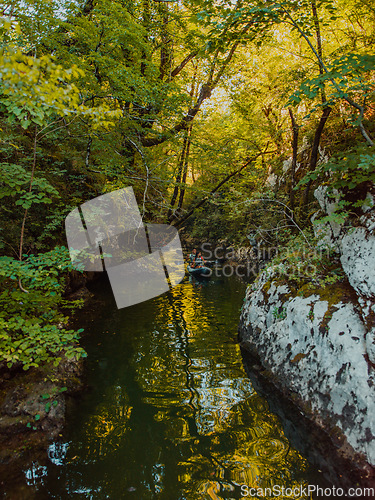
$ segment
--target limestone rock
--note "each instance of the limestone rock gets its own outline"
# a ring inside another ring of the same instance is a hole
[[[362,470],[372,470],[375,464],[375,227],[374,196],[370,193],[360,216],[340,223],[333,220],[314,224],[315,233],[319,240],[318,246],[327,246],[337,251],[346,277],[345,281],[328,286],[324,289],[305,290],[300,297],[292,284],[278,276],[276,266],[264,271],[253,286],[248,289],[241,315],[239,333],[243,345],[257,358],[273,384],[290,397],[304,413],[329,434],[342,456],[348,457],[355,463],[361,456]],[[336,207],[337,200],[327,197],[326,187],[320,187],[314,193],[322,210],[314,218],[332,215]]]
[[[375,235],[365,227],[358,227],[346,233],[342,239],[340,247],[341,257],[340,259],[344,270],[351,284],[358,294],[368,298],[375,297]]]
[[[347,300],[347,291],[348,283],[336,285],[335,300],[323,300],[317,293],[306,297],[296,297],[291,294],[287,284],[278,285],[272,282],[272,270],[271,275],[264,272],[259,281],[253,288],[248,290],[240,321],[240,337],[249,350],[258,356],[264,368],[272,374],[273,380],[278,387],[296,395],[302,405],[308,404],[317,423],[327,430],[338,428],[353,452],[362,454],[371,465],[375,465],[375,374],[366,357],[369,341],[366,341],[366,328],[355,304]],[[339,294],[336,288],[343,288]],[[372,354],[375,349],[372,344]],[[284,314],[279,313],[282,308]]]

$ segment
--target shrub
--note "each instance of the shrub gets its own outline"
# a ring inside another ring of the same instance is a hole
[[[63,326],[68,320],[61,311],[61,307],[73,309],[81,306],[83,301],[68,301],[63,299],[64,284],[67,273],[72,267],[68,250],[64,247],[57,247],[51,251],[44,254],[25,256],[23,262],[7,256],[0,257],[0,351],[2,359],[6,361],[9,368],[16,363],[21,362],[25,370],[32,366],[37,367],[46,362],[52,361],[56,367],[61,358],[59,354],[64,353],[69,358],[86,356],[85,351],[76,344],[82,331],[67,330]],[[20,282],[27,293],[19,288]]]

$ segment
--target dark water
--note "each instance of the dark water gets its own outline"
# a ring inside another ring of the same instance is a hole
[[[237,326],[246,286],[235,278],[212,278],[206,285],[185,278],[184,282],[168,293],[144,303],[121,310],[116,309],[109,286],[102,282],[95,284],[96,301],[80,314],[79,327],[86,327],[82,343],[89,355],[87,363],[88,381],[92,388],[70,409],[66,433],[48,449],[49,459],[42,465],[36,461],[25,473],[26,480],[37,499],[136,499],[181,500],[242,498],[240,486],[294,488],[316,481],[307,462],[288,442],[277,417],[270,412],[267,402],[255,392],[243,368],[240,350],[236,342]]]

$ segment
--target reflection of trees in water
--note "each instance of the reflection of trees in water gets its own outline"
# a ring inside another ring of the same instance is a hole
[[[153,418],[164,425],[164,438],[172,442],[177,448],[177,474],[185,497],[190,500],[197,498],[225,498],[229,491],[236,490],[235,497],[241,498],[239,485],[270,487],[274,484],[297,486],[290,464],[294,463],[297,470],[304,469],[304,459],[294,450],[289,451],[289,446],[276,417],[269,413],[267,402],[255,393],[241,365],[238,345],[226,344],[224,349],[220,341],[213,338],[217,318],[213,307],[197,297],[196,291],[191,286],[176,290],[162,298],[169,303],[160,309],[157,317],[158,325],[147,339],[142,340],[142,359],[137,364],[137,379],[145,393],[144,401],[160,409]],[[228,359],[233,360],[233,365],[228,365]]]
[[[217,282],[198,289],[187,282],[168,293],[141,306],[136,306],[120,313],[109,310],[104,329],[117,334],[106,338],[107,344],[95,342],[94,363],[96,389],[87,397],[73,432],[74,436],[58,465],[54,463],[48,474],[37,479],[39,484],[46,484],[39,499],[56,498],[62,490],[69,496],[78,494],[98,500],[102,498],[141,498],[145,500],[212,500],[241,497],[240,485],[268,487],[278,484],[290,487],[304,483],[306,463],[292,448],[289,452],[279,421],[269,411],[267,402],[254,392],[244,371],[238,345],[233,342],[241,303],[230,297],[238,291],[238,285],[229,279],[223,286]],[[33,477],[44,471],[35,469]],[[54,461],[60,453],[54,449]],[[98,321],[98,330],[104,327]]]
[[[131,415],[132,408],[129,404],[129,399],[123,387],[119,386],[109,386],[106,396],[106,401],[96,407],[95,413],[91,415],[85,425],[88,447],[87,459],[92,460],[112,452],[118,447],[119,440],[129,429],[128,422]]]

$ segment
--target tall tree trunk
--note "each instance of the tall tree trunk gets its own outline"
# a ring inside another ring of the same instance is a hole
[[[317,52],[320,59],[323,60],[322,44],[321,39],[320,25],[317,10],[316,2],[312,1],[311,5],[312,9],[314,23],[317,45]],[[323,105],[326,101],[326,96],[324,83],[321,90],[321,96]],[[323,75],[324,73],[322,66],[320,65],[318,60],[318,66],[320,75]]]
[[[172,36],[168,29],[169,25],[169,19],[168,4],[166,3],[162,5],[160,3],[160,8],[163,13],[162,19],[162,23],[161,36],[162,44],[160,54],[160,73],[159,77],[161,81],[162,80],[170,81],[171,79],[172,66],[173,52]]]
[[[291,119],[292,129],[292,156],[291,175],[290,180],[291,180],[289,201],[290,203],[290,209],[294,212],[294,198],[295,176],[296,166],[297,162],[298,144],[299,127],[294,117],[293,112],[290,107],[288,110]]]
[[[181,183],[185,161],[186,154],[188,141],[188,131],[186,131],[184,137],[183,146],[179,160],[178,164],[177,173],[175,179],[175,185],[170,203],[170,207],[168,211],[168,219],[170,222],[173,218],[173,209],[175,205],[178,195]]]
[[[259,153],[253,157],[247,160],[241,167],[234,171],[229,174],[214,187],[207,196],[206,196],[201,200],[185,215],[182,218],[176,219],[172,222],[172,226],[178,227],[190,217],[195,211],[197,209],[207,202],[209,198],[233,177],[242,172],[245,168],[251,164],[260,156],[267,153],[267,151]]]
[[[143,136],[141,140],[143,147],[152,147],[161,144],[175,135],[182,130],[187,130],[190,124],[194,119],[200,109],[202,104],[206,99],[210,98],[213,90],[218,84],[232,59],[235,52],[245,35],[252,25],[251,21],[250,23],[246,24],[239,34],[238,39],[234,41],[226,57],[220,61],[220,67],[214,75],[211,68],[205,84],[204,83],[201,87],[194,105],[192,105],[183,118],[174,126],[161,134],[155,135],[153,137]],[[190,56],[186,59],[187,63],[190,59]],[[174,74],[173,70],[170,75]],[[217,65],[215,60],[215,62],[215,68]]]
[[[311,152],[310,160],[309,165],[309,173],[315,170],[317,164],[319,147],[321,137],[324,127],[329,116],[332,110],[332,108],[328,106],[324,108],[317,128],[315,132],[313,144]],[[312,184],[312,180],[310,179],[307,184],[305,189],[303,193],[302,208],[306,214],[307,209],[308,197],[310,189]]]
[[[187,143],[185,155],[184,165],[183,169],[182,184],[180,189],[180,193],[178,205],[178,213],[181,211],[185,194],[186,182],[188,167],[188,163],[190,150],[191,138],[192,129],[193,125],[191,125],[188,130],[187,133]]]
[[[183,202],[185,191],[187,174],[188,164],[188,160],[190,149],[190,141],[193,125],[192,123],[186,130],[184,135],[184,139],[183,148],[180,160],[177,174],[176,179],[176,183],[172,197],[171,202],[171,207],[168,212],[168,220],[170,221],[173,219],[172,214],[172,210],[175,204],[178,194],[179,189],[180,193],[177,211],[178,212],[181,210]],[[194,71],[190,93],[191,100],[189,105],[191,106],[195,95],[197,90],[197,80],[198,62],[195,66],[193,62]]]
[[[337,82],[335,77],[329,76],[329,79],[341,96],[348,104],[354,108],[359,112],[358,123],[359,128],[362,135],[366,141],[369,146],[374,146],[374,142],[369,135],[363,124],[363,120],[365,111],[365,103],[361,105],[354,101],[347,92],[343,91]],[[329,70],[313,45],[310,40],[307,34],[304,32],[285,7],[281,4],[280,8],[282,9],[293,25],[300,34],[305,40],[317,59],[321,68],[325,74],[329,74]]]
[[[332,108],[325,105],[327,101],[324,84],[321,91],[321,98],[323,106],[323,111],[314,136],[309,165],[309,172],[315,171],[318,159],[319,146],[322,133],[327,120],[331,112]],[[324,68],[320,62],[323,60],[323,56],[321,36],[319,19],[315,0],[311,2],[312,11],[315,29],[319,67],[319,71],[322,76],[324,73]],[[306,215],[307,211],[307,208],[309,192],[313,181],[310,179],[307,184],[303,193],[302,206],[302,210]]]
[[[37,139],[38,139],[38,128],[35,124],[34,134],[33,149],[33,160],[28,193],[30,194],[32,190],[32,187],[35,173],[36,163]],[[22,261],[23,253],[23,245],[25,226],[28,213],[27,207],[24,212],[24,216],[22,222],[20,237],[19,254],[19,261]],[[19,280],[19,288],[26,293],[30,293],[25,289],[23,288],[22,283],[20,278]]]

